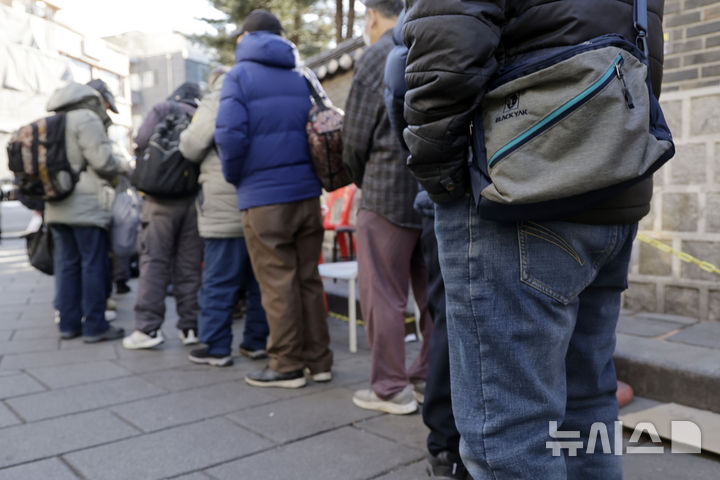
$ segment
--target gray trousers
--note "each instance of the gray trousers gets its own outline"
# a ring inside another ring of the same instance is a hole
[[[197,318],[199,311],[197,296],[201,281],[202,243],[197,230],[197,217],[194,203],[195,197],[169,200],[161,200],[146,196],[143,201],[141,212],[141,229],[138,236],[139,268],[138,293],[135,308],[135,329],[148,333],[160,328],[163,322],[165,313],[165,298],[168,285],[172,283],[179,319],[177,323],[177,329],[197,329]]]

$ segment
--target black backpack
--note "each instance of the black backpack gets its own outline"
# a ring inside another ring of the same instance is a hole
[[[179,151],[179,143],[180,135],[190,123],[192,117],[175,103],[171,102],[171,112],[160,121],[154,128],[147,147],[142,154],[136,161],[136,167],[131,178],[131,182],[138,190],[147,194],[161,198],[178,198],[195,194],[199,189],[198,179],[200,166],[185,159]]]
[[[65,130],[66,118],[65,113],[59,113],[52,116],[40,119],[22,127],[13,133],[7,146],[9,168],[15,175],[17,187],[21,195],[30,199],[46,201],[59,201],[69,196],[73,191],[80,175],[71,168],[66,154],[65,145]]]

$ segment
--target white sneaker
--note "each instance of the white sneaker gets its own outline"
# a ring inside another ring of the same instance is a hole
[[[353,396],[353,403],[357,406],[364,409],[379,411],[391,414],[403,415],[413,413],[418,409],[418,405],[413,393],[412,385],[408,385],[403,390],[386,400],[380,399],[371,389],[357,390]]]
[[[115,311],[109,310],[104,311],[105,319],[107,322],[111,322],[117,319],[117,314]]]
[[[160,330],[155,331],[154,337],[140,331],[136,330],[131,334],[124,338],[122,343],[124,348],[132,350],[139,349],[147,349],[152,348],[161,344],[164,342],[164,338]]]
[[[196,335],[196,329],[185,329],[183,330],[179,330],[178,333],[179,338],[184,345],[195,345],[199,343],[199,341]]]

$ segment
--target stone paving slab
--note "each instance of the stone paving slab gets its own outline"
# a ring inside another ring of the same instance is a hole
[[[108,412],[98,411],[0,429],[0,468],[14,465],[48,457],[137,435],[138,431]]]
[[[367,418],[378,417],[379,413],[356,408],[352,403],[352,391],[340,388],[334,388],[309,395],[248,409],[228,416],[233,421],[278,443],[285,443],[350,424]]]
[[[636,314],[635,317],[644,319],[661,321],[675,323],[680,323],[686,325],[692,325],[699,322],[695,318],[676,315],[664,314],[642,312]]]
[[[0,470],[0,480],[75,480],[79,478],[58,458],[51,458],[49,459]]]
[[[0,428],[16,425],[22,423],[20,419],[4,404],[0,401]]]
[[[220,368],[210,369],[206,366],[201,365],[189,364],[186,360],[185,364],[170,370],[150,372],[142,375],[145,380],[166,390],[173,392],[192,389],[199,387],[243,379],[248,370],[240,368]],[[236,364],[242,362],[242,359],[235,359]]]
[[[416,451],[376,436],[368,432],[363,432],[351,427],[347,427],[294,443],[208,470],[210,475],[220,480],[236,480],[240,478],[256,478],[266,480],[310,479],[317,480],[358,480],[370,478],[392,470],[401,465],[405,465],[421,459],[423,455]]]
[[[187,366],[189,362],[187,358],[190,348],[179,346],[175,349],[143,351],[130,351],[126,350],[118,343],[115,347],[119,358],[114,363],[136,374],[141,374],[180,367]]]
[[[39,352],[53,350],[57,350],[59,346],[59,341],[56,335],[56,338],[43,338],[26,340],[18,339],[11,341],[0,341],[0,352],[6,355],[8,354],[27,353]]]
[[[703,322],[686,328],[679,332],[669,337],[667,341],[674,342],[678,342],[686,344],[710,348],[720,350],[720,322]]]
[[[111,406],[144,398],[160,395],[167,392],[139,378],[127,377],[119,379],[104,381],[15,398],[6,401],[19,415],[27,421],[33,421]]]
[[[5,341],[10,340],[14,331],[13,329],[2,329],[4,330],[0,330],[0,341]]]
[[[53,366],[66,364],[81,363],[115,359],[116,354],[112,344],[99,344],[97,345],[83,345],[84,348],[73,349],[21,354],[4,355],[0,363],[0,370],[6,370],[27,369],[37,367]]]
[[[23,373],[17,372],[4,372],[0,374],[0,399],[4,399],[26,394],[40,392],[46,390],[43,386],[31,377]]]
[[[375,480],[420,480],[418,479],[428,478],[426,470],[427,463],[425,460],[413,463],[410,465],[402,467],[378,478]]]
[[[421,452],[426,452],[427,429],[422,421],[422,416],[418,413],[402,416],[396,415],[389,415],[377,416],[362,422],[355,423],[357,428],[373,433],[379,436],[407,446],[416,449]]]
[[[63,457],[87,478],[95,480],[159,479],[203,469],[236,458],[271,447],[270,442],[250,432],[245,431],[228,420],[214,419],[197,423],[74,453]],[[252,478],[236,472],[235,479]],[[103,462],[98,462],[97,458],[102,458]],[[268,478],[262,476],[254,478]]]
[[[173,480],[213,480],[210,476],[202,472],[198,472],[190,474],[180,476],[178,477],[173,477]]]
[[[617,332],[627,334],[645,337],[655,337],[668,334],[673,331],[677,330],[686,326],[686,324],[661,320],[650,319],[642,317],[620,317],[617,328]]]
[[[161,397],[137,401],[112,408],[113,411],[134,425],[146,432],[150,432],[215,416],[228,414],[238,410],[272,401],[274,399],[261,389],[254,388],[237,382],[232,382],[169,394]]]
[[[58,330],[56,326],[52,324],[44,324],[46,325],[29,328],[20,328],[13,330],[12,340],[27,340],[43,338],[52,338],[57,340],[59,336]]]
[[[96,362],[92,362],[58,366],[32,368],[25,370],[35,378],[51,388],[61,388],[117,378],[131,375],[131,372],[109,361],[100,361]]]

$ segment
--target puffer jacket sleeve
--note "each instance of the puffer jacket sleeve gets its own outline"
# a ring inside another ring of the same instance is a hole
[[[405,100],[405,118],[409,124],[403,135],[411,153],[408,164],[418,180],[425,188],[434,202],[442,203],[463,196],[469,187],[468,159],[469,129],[473,113],[479,104],[489,79],[498,67],[494,55],[500,40],[506,1],[454,0],[412,0],[407,2],[408,6],[403,32],[404,43],[409,47],[406,74],[408,90]]]
[[[126,160],[114,146],[107,134],[101,119],[93,112],[87,110],[77,126],[77,143],[83,157],[87,162],[90,168],[102,177],[107,178],[113,177],[120,173],[127,173],[128,165]]]
[[[247,153],[249,143],[248,112],[242,88],[239,69],[236,67],[226,75],[222,86],[214,136],[222,166],[223,174],[226,180],[236,186],[242,178],[242,169]]]
[[[391,126],[404,148],[407,149],[403,136],[403,132],[407,125],[404,116],[404,98],[407,90],[407,86],[405,80],[405,71],[407,60],[408,49],[401,41],[401,30],[404,19],[405,13],[404,10],[398,18],[398,22],[393,32],[393,39],[396,45],[387,57],[384,75],[385,88],[384,95],[384,100]]]
[[[193,162],[200,163],[207,155],[214,143],[215,120],[218,112],[219,104],[219,95],[216,93],[210,93],[204,97],[194,115],[191,124],[180,134],[179,149],[184,158]]]

